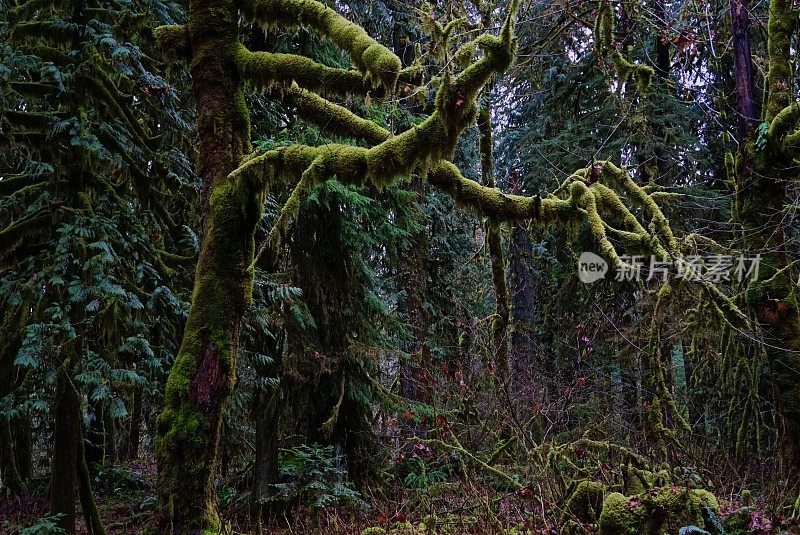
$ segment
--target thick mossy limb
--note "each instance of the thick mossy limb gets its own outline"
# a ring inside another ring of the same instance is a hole
[[[783,142],[784,138],[792,132],[795,131],[800,120],[800,104],[794,103],[782,109],[770,122],[767,134],[768,142],[772,144],[774,149],[781,150],[781,146],[773,146]]]
[[[325,94],[345,96],[351,94],[367,94],[371,88],[358,71],[335,68],[318,63],[301,55],[264,52],[251,52],[241,45],[236,59],[242,78],[258,91],[266,91],[275,86],[281,87],[290,86],[293,82],[305,89]]]
[[[376,84],[380,83],[389,91],[394,90],[402,65],[401,60],[392,52],[369,36],[364,29],[346,19],[327,6],[314,0],[245,0],[241,7],[243,15],[248,19],[266,26],[278,23],[285,26],[306,25],[331,39],[339,47],[349,53],[355,66],[369,75]]]
[[[424,169],[441,160],[449,158],[461,133],[474,120],[477,109],[475,101],[478,94],[494,74],[502,73],[513,61],[516,45],[513,35],[513,21],[520,1],[514,0],[499,37],[484,35],[478,38],[485,53],[483,57],[457,76],[451,83],[444,85],[437,94],[437,111],[422,123],[369,149],[333,144],[315,148],[305,147],[298,152],[287,150],[281,154],[281,174],[292,171],[297,179],[314,161],[316,179],[325,180],[335,175],[341,182],[357,185],[371,184],[380,188],[391,184],[401,178],[407,177],[417,168]],[[274,156],[260,155],[251,158],[232,174],[255,172],[265,164],[272,165]],[[261,0],[258,5],[277,5],[283,3]],[[236,53],[240,57],[252,54],[241,49]],[[300,161],[290,161],[295,156],[301,156]]]
[[[436,107],[448,126],[452,129],[464,124],[469,124],[475,119],[477,112],[475,101],[479,93],[494,75],[502,73],[512,64],[516,54],[517,44],[514,34],[515,19],[519,6],[519,0],[513,0],[511,4],[501,29],[499,37],[488,34],[482,34],[475,41],[484,53],[483,57],[466,68],[454,79],[445,82],[437,93],[436,100]]]
[[[330,144],[317,147],[297,146],[281,151],[281,157],[276,159],[275,154],[264,154],[251,158],[237,169],[233,174],[270,173],[263,168],[279,163],[279,169],[272,168],[276,174],[289,178],[299,179],[312,163],[316,166],[312,177],[313,181],[324,181],[334,176],[342,183],[361,186],[370,184],[380,188],[393,184],[401,178],[407,177],[419,166],[423,167],[450,155],[457,139],[457,133],[449,136],[439,114],[435,114],[422,123],[369,149],[341,144]]]
[[[391,133],[373,121],[360,117],[344,107],[329,101],[312,92],[304,90],[294,84],[290,89],[282,92],[283,98],[295,107],[302,118],[314,124],[322,130],[334,135],[362,140],[375,144],[380,143],[391,137]]]
[[[679,253],[679,244],[672,230],[668,220],[661,209],[651,195],[647,194],[644,189],[636,184],[627,172],[610,162],[603,162],[603,176],[612,178],[628,196],[632,200],[637,204],[645,209],[650,215],[652,219],[652,223],[659,235],[665,240],[664,247],[665,251],[653,251],[657,254],[661,254],[665,256],[668,253],[674,255]]]
[[[660,535],[665,532],[675,533],[683,526],[692,525],[704,528],[714,533],[717,527],[707,524],[705,510],[709,510],[719,517],[719,506],[715,497],[705,490],[676,487],[664,487],[648,493],[627,497],[619,493],[611,493],[604,500],[599,520],[599,535]]]

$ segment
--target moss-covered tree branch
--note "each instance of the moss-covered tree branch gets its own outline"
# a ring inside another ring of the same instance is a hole
[[[367,74],[370,79],[390,90],[394,88],[402,67],[401,60],[388,49],[369,36],[363,28],[349,21],[328,6],[314,0],[245,0],[241,7],[243,15],[249,20],[265,26],[276,24],[284,26],[306,25],[329,38],[339,47],[349,53],[355,66]]]

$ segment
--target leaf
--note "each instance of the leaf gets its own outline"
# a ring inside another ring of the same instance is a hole
[[[768,135],[770,124],[766,122],[761,124],[760,124],[757,130],[757,138],[755,142],[755,149],[760,152],[766,147],[768,140]]]
[[[128,415],[127,409],[123,401],[119,398],[114,398],[108,405],[107,409],[110,416],[116,419],[122,418]]]
[[[107,385],[100,385],[92,391],[89,397],[91,401],[96,402],[110,398],[111,392]]]

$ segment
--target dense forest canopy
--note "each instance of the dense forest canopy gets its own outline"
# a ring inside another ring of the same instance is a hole
[[[493,0],[409,2],[389,0],[0,0],[0,532],[13,534],[442,533],[657,535],[800,533],[800,225],[800,103],[798,63],[800,8],[795,1]]]

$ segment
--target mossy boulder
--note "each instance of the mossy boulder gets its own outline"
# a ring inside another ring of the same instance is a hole
[[[600,514],[606,491],[606,486],[602,483],[585,480],[577,484],[574,490],[570,495],[565,504],[565,521],[571,519],[576,519],[585,522],[592,523],[596,522]]]
[[[713,494],[705,490],[671,486],[651,490],[649,492],[628,497],[616,492],[610,494],[605,498],[599,520],[599,535],[661,535],[666,532],[675,533],[682,527],[690,525],[701,527],[714,534],[718,531],[711,521],[707,521],[708,512],[713,513],[714,517],[719,517],[719,505]]]

